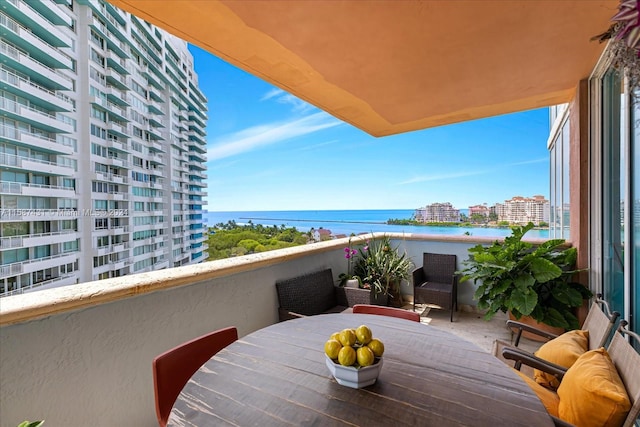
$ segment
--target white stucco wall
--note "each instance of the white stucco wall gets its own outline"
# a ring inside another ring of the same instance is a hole
[[[65,426],[157,426],[152,385],[151,361],[155,356],[180,343],[215,329],[235,325],[241,336],[278,321],[275,280],[331,267],[335,278],[346,269],[343,249],[348,239],[307,246],[102,281],[5,298],[0,301],[0,425],[12,427],[24,420],[46,419],[46,427]],[[407,249],[408,254],[420,264],[423,252],[457,253],[459,262],[467,257],[467,249],[478,242],[465,237],[443,242],[442,237],[395,236],[393,242]],[[473,304],[471,286],[460,284],[459,304]],[[407,284],[403,292],[411,294],[412,288]]]

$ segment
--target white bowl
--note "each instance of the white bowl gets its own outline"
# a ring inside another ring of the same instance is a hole
[[[339,384],[345,386],[353,388],[361,388],[366,387],[375,383],[383,364],[382,358],[375,357],[374,365],[363,367],[344,366],[334,362],[332,359],[325,355],[326,359],[326,364],[329,370]]]

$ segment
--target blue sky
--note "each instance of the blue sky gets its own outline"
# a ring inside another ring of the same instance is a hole
[[[549,156],[546,145],[549,129],[547,108],[434,128],[399,135],[375,138],[258,78],[241,70],[194,46],[190,46],[201,87],[208,99],[208,211],[223,211],[369,209],[414,209],[434,202],[450,202],[458,209],[481,203],[493,204],[515,196],[549,195]]]

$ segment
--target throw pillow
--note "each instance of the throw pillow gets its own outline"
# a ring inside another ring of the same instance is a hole
[[[554,392],[540,385],[531,378],[525,374],[520,371],[513,369],[527,384],[535,393],[541,401],[549,414],[558,417],[559,415],[558,411],[559,399],[558,395]]]
[[[560,401],[558,407],[559,418],[580,427],[606,427],[621,426],[631,407],[631,403],[623,383],[612,361],[605,348],[588,351],[582,355],[566,373],[557,391]]]
[[[570,368],[578,358],[588,350],[588,331],[584,330],[573,330],[564,333],[556,338],[549,341],[541,346],[534,354],[540,358],[565,368]],[[540,370],[534,369],[534,378],[537,383],[552,390],[556,390],[560,384],[557,378],[553,375]]]

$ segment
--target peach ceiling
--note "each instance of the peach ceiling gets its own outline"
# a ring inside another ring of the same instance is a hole
[[[588,77],[605,45],[589,39],[606,30],[617,9],[618,0],[344,0],[268,0],[217,1],[212,0],[109,0],[114,4],[309,102],[376,137],[562,103],[570,100],[579,81]]]

